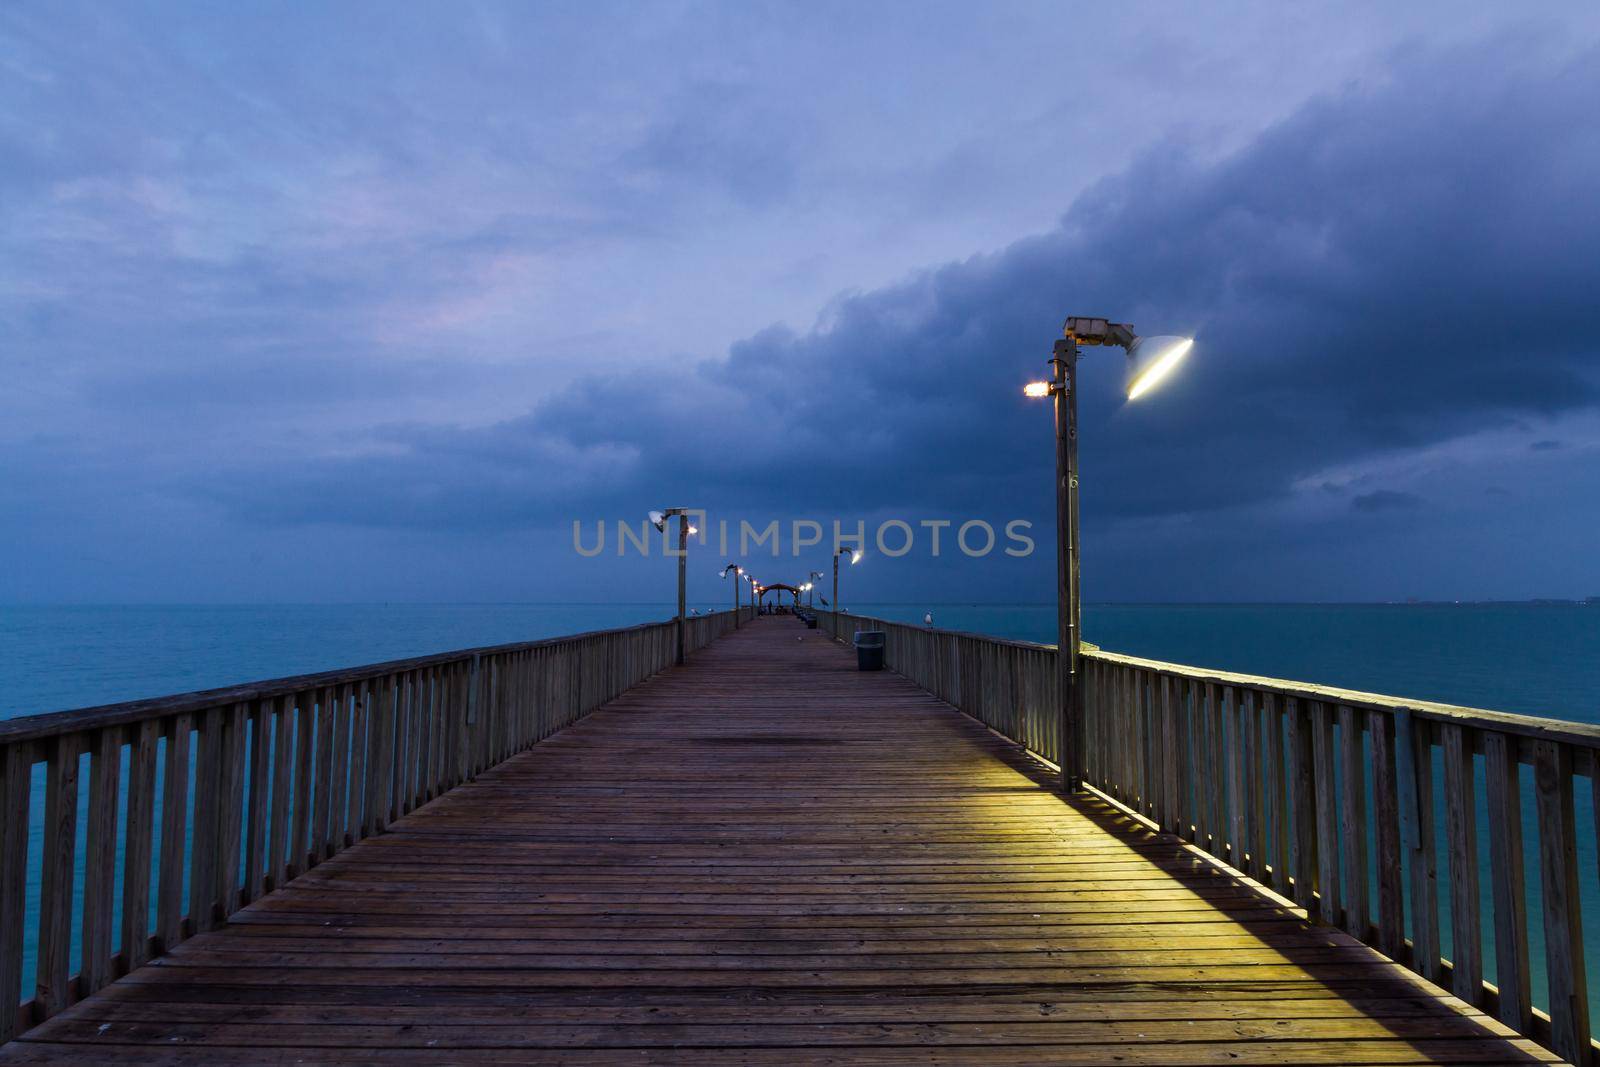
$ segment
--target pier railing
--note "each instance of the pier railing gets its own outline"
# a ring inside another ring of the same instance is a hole
[[[1195,668],[1086,649],[1083,780],[1127,808],[1297,903],[1312,918],[1348,932],[1576,1064],[1597,1064],[1584,952],[1584,884],[1595,885],[1596,870],[1580,868],[1580,847],[1593,865],[1600,812],[1600,727]],[[833,635],[847,641],[860,628],[886,631],[886,664],[1001,734],[1058,763],[1059,715],[1053,646],[932,629],[877,618],[823,614]]]
[[[0,721],[0,1043],[30,1027],[266,894],[405,814],[554,732],[674,663],[676,623],[669,621],[524,643],[474,649],[170,697]],[[734,627],[732,610],[687,619],[685,647],[696,650]],[[37,922],[27,925],[31,858],[37,881]],[[42,821],[31,818],[42,798]]]

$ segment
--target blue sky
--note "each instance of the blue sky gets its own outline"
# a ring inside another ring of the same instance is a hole
[[[0,601],[605,600],[672,594],[665,562],[575,555],[570,525],[688,503],[732,519],[1034,521],[1035,556],[871,558],[850,576],[863,599],[1048,599],[1053,568],[1049,414],[1019,398],[1068,313],[1107,314],[1150,332],[1195,332],[1196,355],[1169,387],[1131,406],[1118,399],[1119,356],[1094,351],[1084,366],[1085,581],[1091,598],[1159,600],[1477,598],[1600,595],[1600,196],[1600,10],[1591,5],[1071,4],[228,5],[19,4],[0,7]],[[763,565],[773,581],[823,568],[821,552]],[[709,561],[691,571],[696,594],[722,597]]]

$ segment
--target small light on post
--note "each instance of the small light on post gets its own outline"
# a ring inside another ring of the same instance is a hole
[[[1030,398],[1044,398],[1050,395],[1051,382],[1043,381],[1037,381],[1026,384],[1023,389],[1024,396]]]

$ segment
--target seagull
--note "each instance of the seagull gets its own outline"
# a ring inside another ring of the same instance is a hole
[[[933,624],[933,616],[931,612],[925,613],[924,620],[925,625],[931,627]]]

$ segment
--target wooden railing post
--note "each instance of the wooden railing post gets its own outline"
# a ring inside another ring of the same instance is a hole
[[[1399,824],[1399,806],[1393,717],[1377,711],[1368,711],[1368,723],[1372,746],[1374,843],[1378,886],[1378,948],[1392,959],[1401,959],[1404,950],[1403,869]]]
[[[1310,719],[1313,744],[1316,834],[1318,841],[1318,866],[1319,918],[1326,925],[1339,925],[1342,917],[1336,798],[1336,757],[1332,715],[1324,702],[1313,702],[1305,710]]]
[[[1364,717],[1350,706],[1340,704],[1336,711],[1341,755],[1340,830],[1344,927],[1355,938],[1366,940],[1369,932],[1368,861],[1367,851],[1368,829],[1366,814],[1366,770],[1368,765],[1364,748]]]
[[[1531,1001],[1524,872],[1521,793],[1515,739],[1498,732],[1488,732],[1484,738],[1487,812],[1490,831],[1490,871],[1494,918],[1499,1019],[1520,1033],[1530,1033],[1533,1018]]]
[[[112,971],[118,814],[122,740],[122,726],[106,726],[94,732],[90,740],[90,775],[87,818],[83,900],[81,920],[81,960],[78,995],[86,996],[108,984],[115,976]]]
[[[1291,814],[1293,825],[1291,853],[1295,884],[1294,900],[1312,916],[1317,906],[1316,889],[1320,865],[1316,818],[1316,804],[1314,726],[1311,711],[1295,698],[1289,698],[1287,707]]]
[[[223,720],[224,708],[212,708],[197,717],[197,741],[194,771],[194,812],[192,832],[193,844],[189,866],[189,911],[192,934],[211,929],[219,909],[215,893],[219,860],[219,814],[217,802],[222,783]]]
[[[129,971],[143,964],[149,957],[149,912],[155,817],[157,762],[161,725],[155,720],[146,720],[133,727],[129,760],[121,934],[122,970]]]
[[[24,937],[29,816],[34,746],[30,741],[0,745],[0,859],[0,1045],[16,1035],[22,992],[22,962],[25,944]]]
[[[74,868],[77,833],[79,758],[85,742],[81,734],[74,732],[57,736],[47,754],[43,859],[41,871],[36,981],[40,1013],[46,1017],[63,1009],[69,1002],[69,967],[71,951]]]
[[[1443,723],[1440,727],[1443,741],[1446,835],[1448,845],[1452,942],[1452,989],[1459,998],[1476,1005],[1484,1000],[1479,897],[1480,893],[1475,779],[1473,763],[1473,736],[1463,726]]]
[[[169,952],[184,939],[182,892],[184,869],[184,850],[189,790],[192,713],[184,712],[169,719],[166,724],[165,757],[162,771],[161,836],[157,890],[157,934],[161,953]]]
[[[1431,740],[1428,723],[1415,720],[1409,709],[1401,708],[1395,714],[1400,801],[1399,807],[1402,844],[1408,851],[1413,942],[1413,968],[1431,981],[1437,981],[1442,975],[1440,946],[1431,750]]]
[[[248,903],[260,898],[265,892],[267,846],[267,809],[273,724],[279,698],[268,698],[256,702],[252,708],[250,720],[250,748],[247,778],[245,868],[243,902]]]
[[[1544,943],[1551,1009],[1552,1047],[1561,1056],[1579,1065],[1589,1057],[1590,1037],[1577,863],[1571,755],[1567,747],[1550,741],[1536,741],[1533,746],[1534,790],[1540,829],[1539,850],[1542,888]]]

